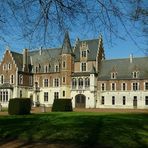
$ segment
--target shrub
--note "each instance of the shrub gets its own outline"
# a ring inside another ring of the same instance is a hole
[[[15,99],[10,99],[8,109],[8,113],[11,115],[21,115],[30,114],[31,106],[31,99],[29,98],[13,98]]]
[[[54,99],[54,102],[52,108],[53,113],[55,111],[62,111],[60,112],[65,111],[73,111],[72,106],[72,104],[71,99]]]

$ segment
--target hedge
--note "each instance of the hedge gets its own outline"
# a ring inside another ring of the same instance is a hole
[[[73,111],[72,106],[72,104],[71,99],[54,99],[54,102],[52,107],[52,111],[54,112],[58,111],[61,112],[66,111],[64,112],[69,111]]]
[[[21,115],[30,114],[31,108],[31,99],[29,98],[12,98],[14,99],[10,99],[9,102],[8,109],[8,113],[11,115]]]

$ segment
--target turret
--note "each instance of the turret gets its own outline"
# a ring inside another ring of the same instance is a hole
[[[62,54],[72,54],[72,50],[69,36],[68,31],[66,31],[63,43],[62,48]]]

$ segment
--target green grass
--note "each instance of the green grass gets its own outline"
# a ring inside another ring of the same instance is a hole
[[[99,146],[119,148],[121,147],[126,148],[130,147],[131,148],[140,148],[138,147],[144,148],[148,147],[148,114],[136,114],[102,113],[81,113],[75,112],[57,113],[59,112],[54,113],[39,114],[35,114],[22,116],[0,116],[0,141],[4,141],[7,139],[18,139],[28,141],[39,141],[53,143],[75,143],[79,145],[86,145],[89,147],[95,147]]]

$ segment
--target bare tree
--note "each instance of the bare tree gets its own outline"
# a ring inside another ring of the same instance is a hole
[[[130,38],[135,44],[139,48],[140,48],[138,43],[135,40],[133,36],[137,35],[139,37],[145,37],[147,40],[148,27],[147,29],[148,16],[147,1],[145,0],[90,0],[92,1],[86,0],[0,0],[0,32],[1,34],[0,39],[6,40],[3,36],[3,32],[11,34],[12,28],[17,27],[19,32],[21,30],[20,38],[24,38],[30,41],[37,41],[35,42],[41,41],[45,44],[48,40],[54,38],[55,35],[61,36],[62,33],[66,30],[70,30],[76,27],[83,27],[87,31],[91,29],[96,32],[103,32],[107,35],[110,42],[114,36],[123,39],[125,35],[129,36]],[[125,30],[125,34],[124,34],[120,34],[121,29]],[[132,34],[134,31],[134,35]]]

